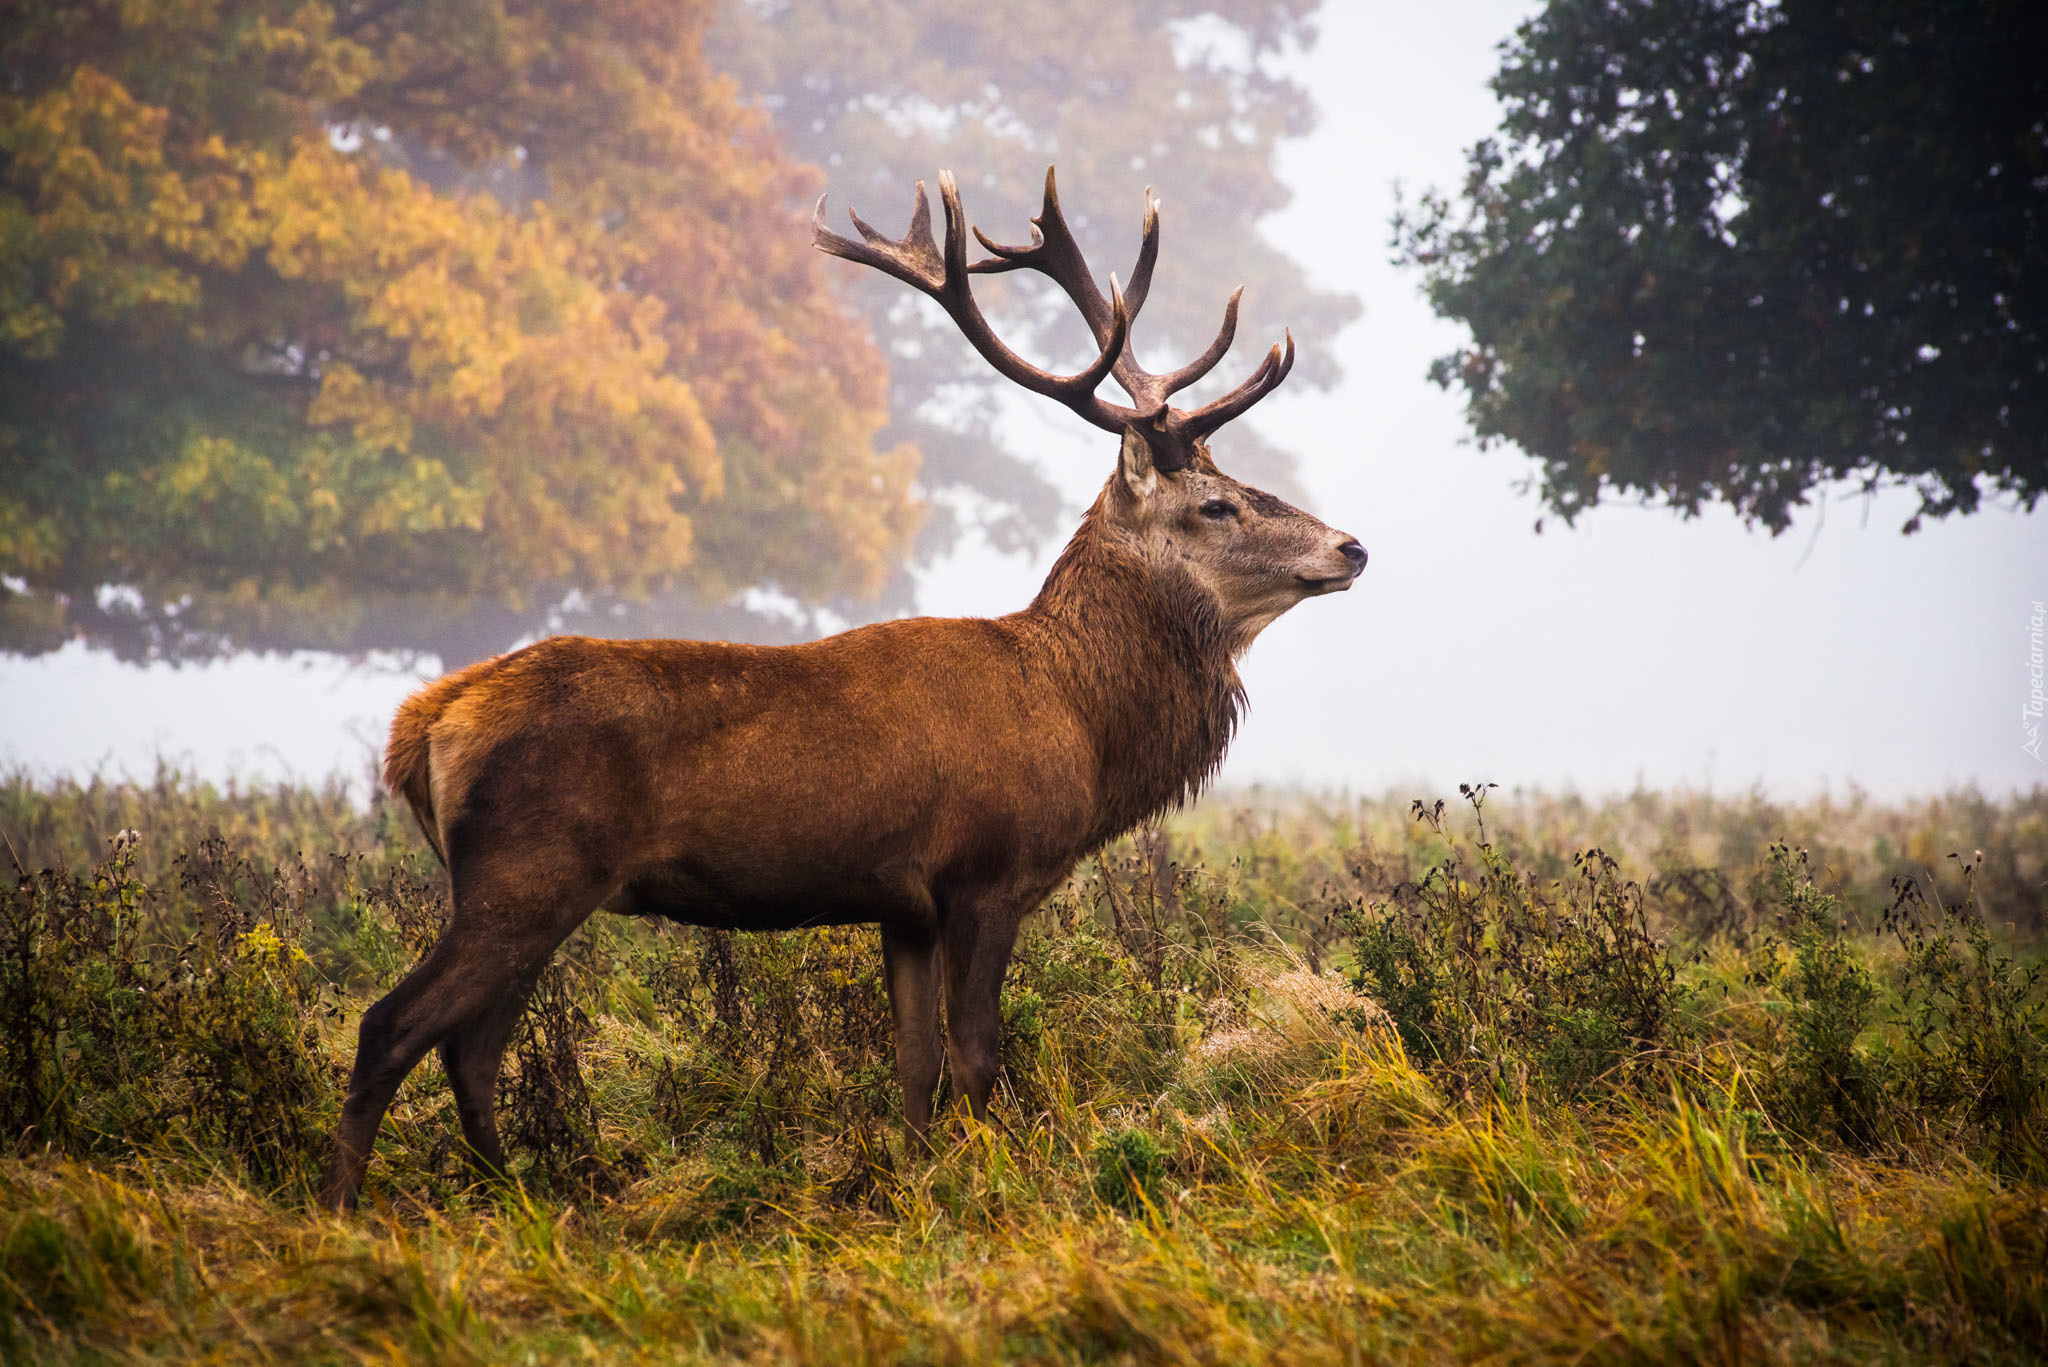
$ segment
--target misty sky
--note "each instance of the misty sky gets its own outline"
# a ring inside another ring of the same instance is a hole
[[[1283,149],[1280,172],[1297,199],[1265,227],[1323,285],[1356,292],[1367,311],[1337,342],[1347,380],[1329,394],[1283,388],[1248,420],[1300,455],[1316,513],[1363,541],[1372,562],[1352,593],[1306,603],[1266,632],[1243,664],[1252,706],[1221,781],[1440,795],[1463,779],[1600,793],[1644,783],[1803,796],[1824,788],[1899,797],[1974,783],[1994,795],[2048,778],[2021,746],[2031,603],[2048,597],[2048,517],[1996,509],[1899,536],[1916,498],[1837,496],[1775,539],[1717,511],[1689,523],[1654,508],[1604,507],[1567,530],[1516,489],[1531,464],[1512,450],[1479,451],[1465,441],[1458,399],[1425,381],[1426,364],[1461,341],[1387,262],[1393,184],[1456,186],[1463,148],[1493,129],[1495,48],[1531,5],[1448,2],[1431,6],[1335,4],[1299,71],[1322,107],[1318,132]],[[362,775],[394,707],[418,676],[312,656],[242,660],[199,668],[128,667],[74,646],[42,660],[0,660],[0,757],[43,773],[150,774],[160,754],[210,777]],[[1028,602],[1057,546],[1028,562],[971,546],[922,577],[922,607],[943,614],[1000,614]],[[1078,512],[1110,470],[1115,443],[1063,413],[1015,405],[1015,420]],[[1236,282],[1174,282],[1172,186],[1163,186],[1161,288],[1210,287],[1220,300]],[[1266,339],[1242,338],[1232,365],[1250,366]],[[1229,431],[1214,444],[1219,465],[1230,469]]]

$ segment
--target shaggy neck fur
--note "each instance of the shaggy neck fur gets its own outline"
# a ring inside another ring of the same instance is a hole
[[[1017,618],[1047,650],[1055,679],[1092,730],[1101,769],[1097,827],[1087,843],[1097,844],[1190,799],[1211,779],[1233,734],[1244,695],[1233,661],[1232,634],[1214,597],[1178,566],[1151,564],[1130,540],[1117,534],[1103,509],[1108,491],[1091,508],[1029,609]]]

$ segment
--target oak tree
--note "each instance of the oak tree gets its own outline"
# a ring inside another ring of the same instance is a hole
[[[1777,532],[1815,487],[1839,480],[1916,489],[1920,517],[1972,511],[1988,493],[2031,507],[2048,489],[2048,8],[2025,0],[1668,0],[1552,0],[1508,42],[1494,85],[1505,110],[1499,136],[1473,148],[1462,194],[1426,196],[1395,221],[1396,252],[1419,269],[1436,311],[1471,328],[1471,344],[1435,363],[1437,382],[1462,387],[1478,438],[1516,443],[1540,461],[1543,498],[1567,519],[1611,492],[1662,501],[1689,515],[1715,499]]]

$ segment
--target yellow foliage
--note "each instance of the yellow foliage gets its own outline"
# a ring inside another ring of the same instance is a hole
[[[150,597],[270,603],[260,630],[289,635],[290,603],[325,612],[336,594],[514,602],[578,590],[636,597],[682,590],[717,597],[765,581],[807,598],[875,590],[916,526],[913,451],[874,449],[884,402],[880,360],[826,290],[800,218],[811,175],[781,158],[761,120],[704,68],[697,41],[709,4],[630,0],[336,6],[312,0],[140,0],[83,4],[28,4],[10,67],[40,73],[0,97],[0,275],[0,395],[28,438],[0,447],[28,498],[0,509],[0,570],[41,589],[114,578]],[[365,620],[361,645],[423,643],[385,639]]]

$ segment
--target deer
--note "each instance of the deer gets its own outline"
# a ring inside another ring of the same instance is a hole
[[[1120,439],[1116,466],[1031,603],[1006,617],[889,619],[795,646],[552,636],[429,682],[398,708],[385,754],[385,784],[409,806],[451,882],[451,913],[437,942],[405,979],[367,1010],[319,1199],[337,1212],[354,1207],[380,1123],[400,1083],[430,1049],[439,1049],[472,1165],[487,1178],[507,1171],[494,1111],[503,1054],[538,977],[562,941],[599,910],[737,931],[876,923],[895,1040],[906,1153],[930,1151],[933,1100],[944,1065],[974,1119],[986,1123],[999,1065],[1000,992],[1022,923],[1092,851],[1195,797],[1217,772],[1246,700],[1236,664],[1263,629],[1300,601],[1349,589],[1368,561],[1357,539],[1217,469],[1207,438],[1275,390],[1294,364],[1292,330],[1233,391],[1197,408],[1169,402],[1221,362],[1234,338],[1242,287],[1229,298],[1216,338],[1194,361],[1161,374],[1140,368],[1129,341],[1158,257],[1158,204],[1148,189],[1139,254],[1127,284],[1101,291],[1065,221],[1051,167],[1029,243],[1004,246],[973,230],[987,257],[969,263],[965,215],[953,176],[939,175],[946,234],[938,245],[922,180],[906,237],[890,240],[850,211],[859,241],[829,231],[822,196],[813,214],[814,246],[882,272],[934,299],[996,373]],[[1099,351],[1091,364],[1069,376],[1041,370],[998,340],[969,289],[972,276],[1019,270],[1046,275],[1078,309]],[[1129,402],[1096,394],[1107,377]]]

